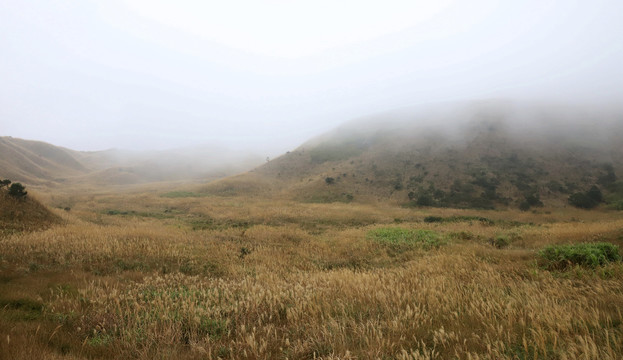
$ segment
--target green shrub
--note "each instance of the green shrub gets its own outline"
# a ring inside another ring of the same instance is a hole
[[[426,249],[435,248],[441,245],[440,235],[434,231],[428,230],[397,228],[378,228],[368,232],[367,237],[370,239],[382,244],[402,246],[417,246]]]
[[[585,266],[593,268],[604,265],[610,262],[621,261],[621,257],[619,253],[619,247],[610,243],[601,242],[599,243],[583,243],[568,245],[555,245],[549,246],[540,251],[539,255],[541,259],[541,265],[552,270],[562,270],[575,265]]]
[[[494,238],[490,239],[490,244],[496,248],[500,249],[505,248],[509,246],[511,241],[510,240],[508,236],[504,235],[499,235]]]

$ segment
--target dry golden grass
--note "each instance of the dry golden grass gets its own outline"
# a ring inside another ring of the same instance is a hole
[[[533,213],[439,209],[413,210],[385,204],[310,204],[234,196],[162,197],[159,190],[142,193],[57,195],[48,199],[55,207],[70,202],[73,210],[57,212],[66,222],[42,231],[5,234],[0,237],[0,358],[17,359],[141,358],[226,359],[618,359],[623,358],[623,266],[619,263],[596,269],[574,268],[565,272],[550,272],[536,266],[537,250],[548,244],[598,240],[623,245],[623,221],[619,213],[569,210]],[[380,227],[398,227],[436,231],[442,240],[442,246],[428,250],[419,247],[391,246],[371,240],[366,233]],[[485,216],[490,222],[465,219],[453,222],[427,223],[422,220],[427,216]],[[508,239],[508,247],[500,249],[490,244],[497,237]]]

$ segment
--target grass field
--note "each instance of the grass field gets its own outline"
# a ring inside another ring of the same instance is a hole
[[[320,204],[242,196],[214,196],[176,189],[135,190],[131,192],[94,192],[78,194],[38,194],[63,221],[44,230],[0,232],[0,359],[116,359],[120,358],[239,359],[623,359],[623,266],[619,260],[590,266],[569,263],[556,267],[546,266],[540,254],[546,246],[602,242],[623,246],[623,217],[620,212],[541,208],[536,212],[402,208],[398,205],[346,203]]]

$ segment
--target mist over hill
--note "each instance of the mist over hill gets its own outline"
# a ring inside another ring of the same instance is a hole
[[[114,149],[105,151],[83,152],[56,146],[44,142],[8,137],[0,137],[0,177],[33,185],[55,186],[61,184],[85,184],[101,186],[112,185],[126,185],[167,181],[215,179],[246,171],[263,162],[261,157],[246,151],[238,151],[208,146],[155,151],[131,151]]]
[[[470,103],[433,105],[426,107],[402,109],[349,122],[331,132],[310,140],[295,150],[256,169],[256,175],[277,183],[281,192],[301,201],[322,202],[364,200],[388,200],[427,206],[494,208],[523,206],[566,205],[569,194],[588,190],[595,184],[605,191],[616,192],[616,175],[623,172],[623,117],[620,109],[583,106],[572,106],[504,101],[483,101]]]

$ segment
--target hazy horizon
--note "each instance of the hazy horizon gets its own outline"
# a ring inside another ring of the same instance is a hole
[[[172,5],[165,1],[115,0],[111,1],[5,3],[0,6],[0,77],[0,135],[45,141],[80,151],[111,149],[152,150],[211,145],[258,152],[261,156],[274,156],[296,147],[309,139],[353,119],[420,104],[500,98],[524,101],[613,104],[623,99],[623,47],[621,43],[623,3],[615,1],[532,1],[510,4],[499,1],[482,0],[468,3],[457,1],[391,1],[382,3],[347,1],[260,2],[234,1],[216,5],[195,1],[179,1]]]

